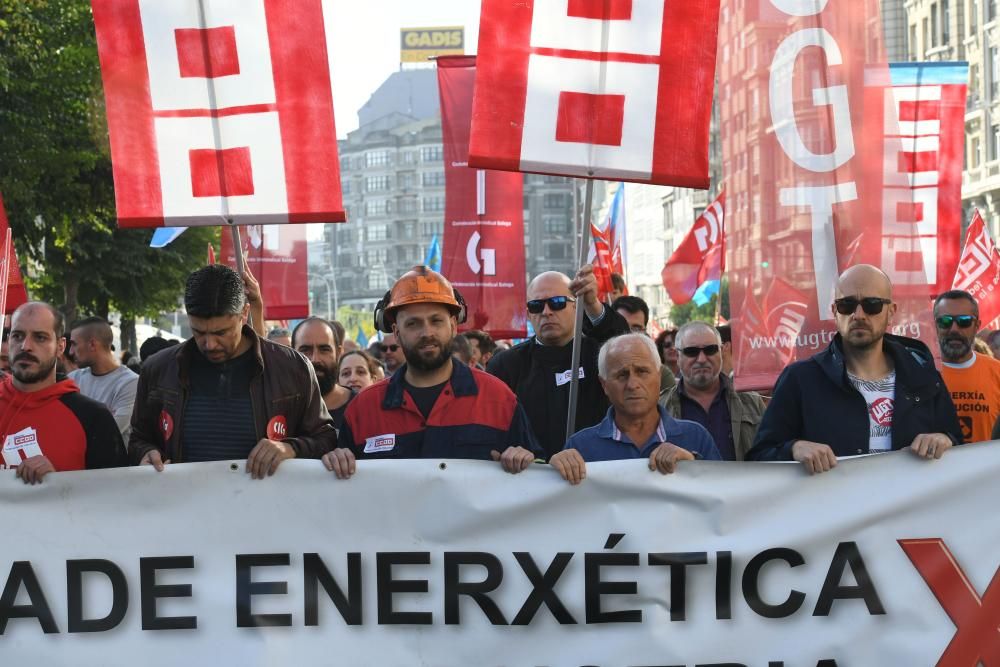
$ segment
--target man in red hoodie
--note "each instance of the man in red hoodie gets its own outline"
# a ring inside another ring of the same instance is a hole
[[[9,342],[11,373],[0,381],[0,468],[17,468],[17,477],[30,484],[40,483],[48,472],[118,467],[128,465],[123,442],[115,420],[105,406],[83,396],[72,380],[56,378],[56,361],[64,348],[64,318],[60,312],[45,302],[29,302],[14,312]]]

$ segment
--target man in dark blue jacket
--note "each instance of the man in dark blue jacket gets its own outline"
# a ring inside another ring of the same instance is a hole
[[[933,362],[929,349],[921,341],[885,334],[897,306],[892,301],[892,286],[886,274],[871,265],[856,265],[841,274],[832,308],[839,332],[825,351],[788,367],[777,381],[771,402],[765,412],[748,460],[795,460],[801,462],[810,474],[824,472],[835,466],[837,457],[909,448],[923,458],[940,458],[946,450],[961,442],[961,432],[952,400]]]

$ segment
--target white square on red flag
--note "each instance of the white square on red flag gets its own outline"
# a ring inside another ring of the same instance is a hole
[[[92,0],[107,106],[119,223],[124,227],[223,224],[259,224],[344,221],[328,53],[326,21],[322,0]]]
[[[533,0],[484,0],[481,18],[478,67],[470,149],[470,167],[571,175],[702,188],[708,188],[708,139],[714,80],[719,0]]]

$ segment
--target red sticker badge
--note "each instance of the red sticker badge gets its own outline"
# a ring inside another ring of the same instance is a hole
[[[267,429],[267,437],[272,440],[281,440],[288,437],[288,433],[287,422],[284,416],[279,415],[272,418],[268,424]]]
[[[164,442],[169,441],[172,435],[174,427],[172,416],[165,411],[161,411],[159,422],[160,427],[163,437]]]

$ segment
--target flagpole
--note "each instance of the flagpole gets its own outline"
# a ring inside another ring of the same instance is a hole
[[[582,349],[582,331],[585,306],[578,298],[576,305],[576,313],[574,335],[572,350],[570,372],[571,374],[566,429],[566,440],[574,434],[579,388],[579,367]],[[580,238],[580,266],[586,261],[591,235],[590,230],[592,211],[593,189],[593,172],[589,172],[585,190],[584,213]]]
[[[8,227],[5,234],[3,249],[3,256],[0,262],[0,295],[0,337],[2,333],[6,320],[6,309],[7,295],[9,284],[9,278],[11,273],[10,260],[12,254],[11,250],[12,246],[12,229]]]

